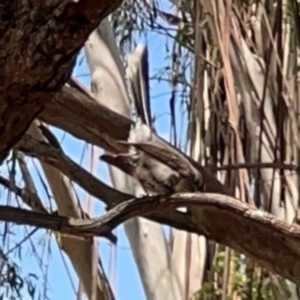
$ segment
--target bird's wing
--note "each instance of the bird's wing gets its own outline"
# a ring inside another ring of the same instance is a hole
[[[147,142],[133,143],[120,141],[120,143],[136,147],[137,149],[142,151],[151,157],[166,165],[183,176],[187,177],[193,175],[193,170],[190,164],[180,153],[175,150],[171,150],[156,144],[152,142]]]

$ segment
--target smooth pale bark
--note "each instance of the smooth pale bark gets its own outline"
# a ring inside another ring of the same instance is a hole
[[[94,261],[94,251],[97,251],[93,242],[89,239],[84,240],[61,235],[58,241],[60,247],[62,248],[69,258],[80,280],[89,299],[92,299],[95,293],[93,290],[93,283],[96,288],[96,300],[109,300],[114,298],[105,274],[101,274],[100,267],[98,264],[98,260]],[[73,185],[70,179],[58,170],[40,160],[41,165],[46,177],[48,183],[51,189],[53,197],[58,208],[59,215],[77,218],[82,218],[81,208],[78,206]],[[47,142],[37,126],[37,122],[34,122],[28,132],[39,141]],[[93,277],[93,269],[96,268],[97,272],[96,277]]]
[[[202,287],[203,279],[205,271],[207,248],[206,238],[204,236],[200,236],[186,232],[174,230],[174,235],[173,256],[177,266],[178,266],[178,273],[182,282],[184,283],[185,297],[190,298],[194,296]],[[207,129],[200,127],[207,124],[204,120],[204,116],[207,116],[210,109],[210,106],[204,93],[204,84],[205,84],[203,71],[204,69],[200,64],[201,59],[200,56],[195,55],[194,62],[194,73],[193,86],[191,92],[191,117],[187,131],[189,132],[189,142],[190,156],[196,161],[204,157],[205,144],[202,139],[202,132]],[[194,2],[194,9],[195,13],[194,20],[195,40],[194,49],[195,53],[201,53],[201,47],[202,31],[200,26],[201,22],[200,11],[200,2]]]
[[[176,270],[161,226],[150,221],[141,219],[133,219],[124,224],[125,228],[141,278],[147,298],[148,299],[164,299],[169,300],[183,299],[181,284],[178,279]],[[91,35],[85,46],[86,55],[92,78],[92,91],[98,102],[116,112],[130,119],[131,118],[130,107],[125,81],[124,71],[109,21],[105,20],[101,24],[97,30]],[[137,195],[144,194],[137,182],[127,176],[122,172],[110,166],[111,179],[114,187],[121,191]]]

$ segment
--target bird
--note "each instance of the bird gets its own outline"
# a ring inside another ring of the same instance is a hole
[[[128,153],[122,153],[115,155],[106,153],[100,157],[100,159],[118,168],[134,178],[139,182],[148,195],[169,194],[183,192],[193,192],[202,188],[202,177],[198,170],[194,168],[181,152],[170,144],[164,142],[156,136],[151,116],[150,98],[149,93],[148,54],[147,47],[143,46],[138,46],[134,52],[129,57],[128,62],[127,75],[129,83],[129,87],[133,98],[137,115],[137,119],[130,129],[128,140],[118,142],[128,146]]]
[[[141,119],[138,119],[131,129],[127,142],[120,141],[121,144],[125,144],[129,146],[129,152],[115,155],[109,154],[105,154],[101,156],[102,160],[120,169],[140,182],[143,188],[148,195],[162,195],[187,192],[194,192],[201,189],[203,183],[201,175],[175,147],[162,143],[147,125],[143,123]]]

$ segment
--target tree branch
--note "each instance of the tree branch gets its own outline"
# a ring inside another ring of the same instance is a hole
[[[49,144],[37,140],[28,134],[25,134],[16,146],[15,148],[29,156],[35,157],[48,164],[56,168],[82,187],[85,190],[95,197],[101,200],[110,208],[125,201],[133,198],[133,196],[128,194],[123,193],[112,188],[107,185],[70,159],[69,157],[65,155],[61,149],[56,148]],[[175,228],[190,232],[194,229],[190,225],[188,216],[177,211],[173,211],[166,215],[160,212],[147,216],[147,218],[160,223],[169,224]],[[7,184],[4,185],[8,188]],[[18,195],[21,196],[20,192]],[[2,183],[0,179],[0,184]]]
[[[46,107],[44,111],[39,115],[41,120],[51,125],[55,126],[72,134],[76,137],[90,143],[98,146],[110,152],[116,153],[127,152],[127,146],[116,141],[127,140],[131,126],[133,122],[125,117],[109,109],[95,101],[88,93],[84,93],[79,89],[72,87],[65,86],[52,100]],[[212,192],[229,194],[229,192],[215,177],[210,171],[194,161],[183,153],[176,149],[179,152],[200,172],[203,177],[204,184],[206,188],[206,192]],[[167,149],[174,148],[167,142],[154,134],[153,135],[155,142]]]
[[[67,156],[66,156],[62,150],[44,142],[39,141],[28,134],[25,134],[16,146],[15,149],[24,152],[26,155],[37,158],[46,163],[58,169],[72,180],[84,188],[89,193],[99,199],[105,199],[105,203],[110,206],[113,206],[119,203],[119,201],[123,201],[128,200],[131,196],[117,191],[104,183],[71,159]]]
[[[116,153],[126,151],[127,147],[121,145],[114,141],[121,140],[127,140],[130,128],[133,123],[131,120],[113,111],[98,103],[95,99],[76,88],[65,86],[62,90],[55,95],[47,105],[39,117],[42,121],[66,131],[79,139],[98,146],[108,151]]]
[[[258,163],[244,163],[232,164],[220,166],[206,166],[210,169],[214,171],[231,170],[248,169],[260,169],[264,168],[281,169],[293,171],[297,171],[297,173],[300,169],[299,165],[292,164],[278,163],[272,163],[274,162],[268,163],[262,163],[256,162]]]
[[[37,194],[32,192],[27,189],[18,187],[16,184],[14,184],[10,181],[4,177],[0,175],[0,184],[2,185],[12,192],[14,192],[17,196],[21,198],[25,204],[26,204],[34,210],[41,213],[46,213],[48,212],[41,202]]]
[[[158,211],[168,213],[173,209],[184,206],[191,208],[197,207],[197,211],[201,212],[197,218],[191,218],[190,222],[193,227],[193,232],[204,235],[247,255],[263,265],[270,270],[279,274],[289,279],[300,285],[300,228],[297,224],[290,225],[284,221],[278,220],[273,216],[256,209],[231,197],[218,194],[207,194],[197,193],[195,194],[177,194],[167,198],[158,196],[129,200],[115,207],[102,217],[88,220],[76,219],[30,212],[5,206],[0,206],[0,220],[21,224],[25,224],[58,231],[69,234],[84,236],[103,235],[130,218],[154,213]]]

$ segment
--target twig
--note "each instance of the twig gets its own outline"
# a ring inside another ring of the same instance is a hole
[[[292,164],[276,163],[241,163],[237,164],[233,164],[220,166],[206,166],[210,169],[214,171],[229,170],[240,169],[244,168],[245,169],[253,169],[271,168],[282,169],[299,171],[300,170],[300,166]]]

